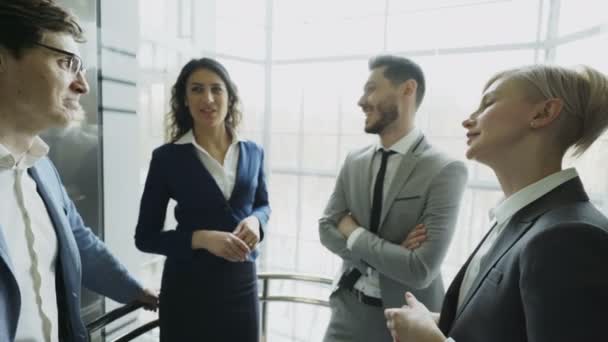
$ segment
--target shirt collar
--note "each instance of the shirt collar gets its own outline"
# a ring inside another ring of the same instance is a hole
[[[528,205],[556,188],[562,184],[574,178],[578,177],[577,171],[573,168],[569,168],[550,175],[520,190],[503,201],[498,205],[494,209],[490,210],[490,217],[496,219],[497,224],[503,224],[519,211]]]
[[[400,139],[391,146],[385,149],[379,141],[377,144],[375,150],[377,151],[381,149],[397,152],[398,154],[405,155],[412,146],[417,140],[420,137],[421,133],[416,127],[407,134]]]
[[[37,135],[32,142],[32,144],[28,150],[20,157],[12,154],[4,145],[0,144],[0,169],[8,169],[13,168],[22,169],[26,169],[34,165],[39,160],[48,154],[49,150],[49,146]]]

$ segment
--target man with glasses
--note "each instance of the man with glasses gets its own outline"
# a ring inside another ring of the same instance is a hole
[[[77,45],[82,39],[82,31],[75,17],[50,0],[1,0],[0,5],[0,341],[87,341],[86,331],[80,316],[80,302],[81,286],[123,303],[138,299],[152,309],[156,308],[157,296],[149,290],[145,290],[110,253],[105,246],[84,224],[73,203],[69,198],[53,165],[46,156],[50,148],[38,137],[40,133],[52,127],[62,127],[83,117],[83,111],[78,99],[89,91]]]

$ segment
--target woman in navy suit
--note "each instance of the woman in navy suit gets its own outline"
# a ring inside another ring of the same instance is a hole
[[[135,238],[137,248],[145,252],[166,255],[162,279],[159,316],[161,341],[259,341],[259,319],[255,262],[257,255],[256,246],[262,238],[270,213],[263,163],[263,150],[256,143],[239,139],[236,130],[241,118],[238,93],[225,68],[213,59],[204,58],[191,61],[184,66],[172,90],[170,121],[170,142],[154,150],[142,198]],[[177,223],[176,229],[163,230],[167,205],[171,198],[177,203],[174,212]]]

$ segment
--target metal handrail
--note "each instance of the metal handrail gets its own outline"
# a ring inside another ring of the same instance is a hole
[[[159,321],[160,320],[156,319],[145,324],[120,337],[112,341],[113,342],[128,342],[157,327],[159,327]]]
[[[140,308],[143,307],[143,304],[139,302],[133,302],[115,309],[109,312],[95,320],[87,324],[86,327],[90,335],[95,332],[101,329],[115,321]]]
[[[262,303],[261,322],[262,320],[262,333],[263,341],[266,341],[268,334],[268,323],[267,306],[269,301],[284,302],[291,302],[308,304],[329,307],[329,304],[327,300],[314,298],[290,296],[272,296],[268,294],[269,289],[268,282],[271,280],[280,280],[301,281],[315,283],[325,285],[332,285],[332,279],[315,275],[304,274],[300,273],[280,273],[264,272],[258,274],[258,280],[262,280],[262,293],[259,298]]]
[[[315,275],[299,273],[285,273],[263,272],[258,274],[258,280],[262,281],[262,292],[259,296],[259,299],[262,304],[262,311],[261,315],[263,340],[265,340],[267,335],[267,308],[268,302],[288,302],[306,304],[328,307],[329,303],[325,299],[295,296],[274,296],[268,294],[269,288],[268,283],[272,280],[281,280],[307,282],[319,284],[327,286],[332,284],[332,279]],[[86,325],[90,335],[113,322],[142,307],[142,303],[133,302],[113,310]],[[111,342],[128,342],[159,326],[159,320],[157,319],[145,324],[122,336]]]
[[[268,282],[271,280],[284,280],[308,282],[326,285],[332,285],[332,279],[315,275],[299,273],[277,273],[265,272],[258,274],[258,280],[262,280],[262,293],[259,297],[260,302],[291,302],[324,306],[329,306],[327,300],[315,298],[294,296],[273,296],[268,294]]]
[[[332,284],[332,278],[323,277],[315,275],[300,273],[279,273],[267,272],[258,273],[258,279],[261,280],[271,279],[284,280],[293,280],[310,282],[323,284],[330,285]]]

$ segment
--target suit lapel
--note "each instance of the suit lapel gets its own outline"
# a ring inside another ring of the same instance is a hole
[[[224,196],[219,186],[207,168],[198,157],[196,147],[192,144],[185,144],[183,145],[176,145],[181,148],[181,152],[184,154],[184,158],[187,162],[186,168],[188,173],[192,179],[196,180],[195,184],[201,193],[209,195],[209,192],[215,192],[215,197],[222,200],[225,200]]]
[[[563,206],[578,201],[588,201],[588,197],[584,190],[580,178],[577,177],[564,183],[530,204],[523,208],[517,213],[513,217],[507,225],[501,235],[490,249],[486,255],[481,261],[479,272],[456,315],[456,320],[461,315],[464,309],[478,290],[482,282],[487,276],[492,268],[534,224],[539,217],[549,210]]]
[[[354,172],[357,176],[355,178],[355,190],[352,195],[360,198],[362,206],[357,218],[360,224],[365,227],[369,227],[371,211],[371,185],[370,183],[372,171],[372,162],[375,151],[375,149],[372,145],[368,150],[364,152],[360,159],[354,164]],[[356,171],[361,169],[361,172]]]
[[[390,184],[389,190],[383,202],[379,225],[379,232],[382,230],[384,221],[396,197],[404,186],[415,167],[419,159],[422,152],[426,149],[427,145],[423,135],[412,145],[412,147],[404,156]],[[368,188],[368,199],[369,197],[369,186]],[[370,170],[371,168],[371,162],[370,164]]]
[[[58,205],[58,199],[53,197],[47,185],[43,179],[39,170],[38,169],[40,162],[29,169],[29,173],[36,183],[38,192],[40,195],[46,207],[57,236],[59,255],[62,263],[61,267],[68,270],[71,272],[80,274],[81,270],[80,269],[79,258],[74,258],[74,255],[78,255],[78,248],[73,238],[68,235],[69,223],[67,222],[67,218],[60,216],[64,209]]]
[[[235,178],[235,184],[228,200],[226,200],[221,189],[209,171],[201,161],[197,155],[196,147],[192,144],[178,145],[179,146],[184,146],[183,152],[186,154],[185,158],[190,161],[194,170],[198,169],[202,170],[202,173],[206,180],[210,182],[212,189],[220,199],[225,201],[232,205],[232,201],[236,194],[238,194],[239,189],[248,178],[252,171],[247,167],[250,167],[249,159],[250,157],[244,143],[240,140],[237,144],[237,148],[239,148],[239,157],[237,163],[237,168]],[[203,192],[207,192],[210,188],[205,187]]]
[[[492,268],[498,261],[525,233],[528,229],[532,226],[533,222],[521,222],[515,218],[509,223],[508,223],[504,230],[491,248],[481,261],[479,272],[466,294],[461,306],[457,309],[456,320],[460,315],[478,290],[482,282],[486,277]]]
[[[456,315],[457,305],[458,301],[458,297],[466,269],[471,261],[471,256],[467,261],[461,268],[453,280],[446,293],[444,299],[441,310],[439,323],[438,325],[440,329],[444,334],[444,335],[448,336],[453,322]]]
[[[251,168],[253,164],[250,161],[251,156],[249,155],[248,150],[244,148],[244,142],[237,142],[237,148],[239,148],[239,154],[237,164],[237,168],[235,178],[235,183],[229,199],[229,202],[233,208],[237,206],[234,202],[236,199],[236,194],[239,194],[240,189],[248,179],[250,179],[252,172]]]
[[[456,275],[446,293],[440,317],[439,328],[447,335],[455,318],[457,313],[460,289],[467,269],[474,255],[476,254],[483,243],[491,233],[492,229],[490,229],[485,235],[472,253]]]
[[[70,309],[66,295],[72,296],[73,289],[80,288],[81,277],[82,273],[78,247],[71,231],[70,224],[68,220],[66,208],[62,207],[63,200],[52,195],[59,195],[52,191],[53,184],[59,187],[61,186],[58,181],[48,182],[45,178],[48,173],[53,171],[46,170],[41,166],[45,159],[37,163],[27,171],[36,183],[37,190],[45,205],[57,237],[58,249],[58,253],[55,267],[56,271],[55,286],[57,298],[58,312],[58,332],[60,340],[71,340],[71,336]]]

